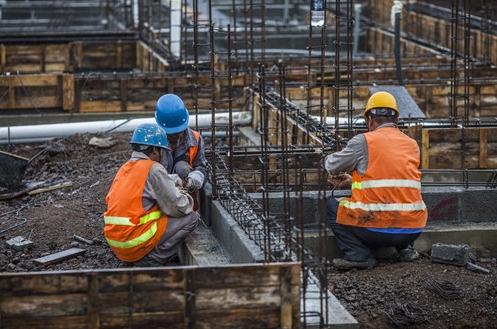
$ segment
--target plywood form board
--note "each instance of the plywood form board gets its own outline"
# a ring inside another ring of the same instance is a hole
[[[126,269],[23,274],[0,274],[0,324],[2,328],[81,328],[121,328],[125,327],[174,328],[284,328],[300,328],[300,263],[283,263],[278,264],[207,267],[183,267],[140,269]]]
[[[61,85],[62,81],[59,74],[40,74],[36,75],[15,75],[3,76],[0,80],[0,91],[8,94],[8,97],[3,97],[0,100],[0,109],[10,110],[21,109],[31,109],[35,107],[38,109],[49,108],[58,108],[62,107],[62,100],[60,92],[63,89]],[[25,97],[27,91],[29,97]]]
[[[102,70],[109,69],[131,70],[135,67],[136,59],[136,42],[119,42],[115,43],[103,42],[84,42],[82,45],[82,51],[81,55],[82,57],[79,62],[80,66],[74,69],[88,69],[93,70],[97,68]]]
[[[497,168],[497,128],[451,128],[429,129],[423,129],[420,136],[419,128],[410,127],[407,134],[418,141],[421,137],[420,145],[421,153],[421,169],[482,169]]]

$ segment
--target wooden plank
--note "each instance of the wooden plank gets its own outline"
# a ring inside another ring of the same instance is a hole
[[[6,48],[4,44],[0,44],[0,66],[1,72],[6,72]]]
[[[488,129],[484,128],[481,128],[480,131],[479,155],[479,168],[487,168],[487,162],[488,154],[487,149],[488,151]]]
[[[70,74],[63,74],[62,77],[62,109],[68,111],[72,111],[74,107],[74,99],[75,95],[74,90],[74,75]]]
[[[300,263],[281,263],[214,267],[210,268],[193,267],[151,269],[124,269],[45,273],[39,274],[0,274],[0,317],[5,328],[107,328],[135,327],[140,328],[259,328],[300,328]]]
[[[121,79],[120,82],[120,86],[121,104],[121,112],[126,112],[127,110],[127,89],[128,89],[127,85],[128,79]]]
[[[75,248],[71,248],[54,254],[39,258],[33,260],[35,263],[43,265],[47,265],[55,263],[71,258],[78,256],[86,252],[86,250],[85,249]]]
[[[90,329],[96,329],[100,327],[99,324],[100,320],[99,315],[99,293],[98,289],[99,285],[98,277],[98,273],[89,273],[87,277],[88,279],[88,298],[87,296],[88,327]]]
[[[0,87],[37,87],[56,86],[58,83],[58,74],[34,74],[32,75],[22,75],[22,77],[15,75],[5,76],[0,79]]]
[[[2,317],[1,322],[2,328],[17,329],[23,329],[27,328],[34,329],[44,329],[48,328],[53,329],[85,328],[87,328],[87,319],[86,315],[80,315],[78,316],[74,316],[54,317],[44,316],[36,317],[38,316],[15,317],[14,318],[8,317]]]
[[[430,141],[430,130],[422,130],[421,147],[421,168],[424,169],[429,169],[430,167],[429,157]]]
[[[50,317],[68,316],[85,314],[87,305],[87,297],[85,293],[72,293],[70,294],[40,295],[33,295],[17,296],[14,298],[2,298],[1,307],[2,317],[25,316],[36,317],[41,316]]]
[[[280,328],[279,309],[244,309],[218,310],[213,308],[210,310],[205,310],[198,313],[195,329],[231,328],[242,329],[271,328]],[[295,326],[292,328],[298,328],[301,326]]]
[[[291,268],[283,268],[283,266],[280,270],[280,317],[280,325],[282,329],[288,328],[292,328],[292,324],[293,320],[292,315],[293,314],[292,309],[292,277]]]

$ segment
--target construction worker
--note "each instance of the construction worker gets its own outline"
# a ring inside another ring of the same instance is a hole
[[[332,263],[335,268],[343,270],[373,267],[376,263],[372,248],[394,246],[401,261],[412,261],[418,258],[419,254],[413,247],[414,242],[422,232],[427,222],[427,209],[422,199],[419,166],[419,149],[417,143],[399,130],[397,126],[399,114],[397,103],[392,94],[381,91],[372,95],[368,100],[364,114],[364,118],[369,128],[369,132],[352,137],[342,151],[328,155],[323,162],[329,175],[328,181],[332,186],[340,188],[351,187],[352,196],[339,201],[331,197],[327,204],[327,218],[338,245],[343,254],[343,258],[334,259]]]
[[[171,151],[164,158],[162,163],[171,174],[177,174],[184,182],[184,186],[191,194],[195,201],[194,211],[198,210],[198,190],[204,186],[207,178],[207,172],[203,139],[198,132],[193,130],[188,127],[189,119],[189,113],[180,97],[174,94],[165,94],[158,99],[156,106],[155,117],[157,124],[163,128],[167,134]]]
[[[131,157],[118,171],[107,195],[106,200],[108,207],[104,215],[105,224],[104,234],[109,245],[119,259],[137,266],[159,266],[180,264],[176,251],[188,234],[194,230],[198,223],[197,215],[193,210],[193,198],[181,188],[182,182],[175,181],[173,177],[168,174],[161,162],[164,154],[170,150],[166,133],[157,124],[142,124],[135,129],[130,142],[133,150]]]

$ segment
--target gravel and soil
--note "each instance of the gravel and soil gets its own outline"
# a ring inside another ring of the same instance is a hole
[[[10,273],[117,268],[126,266],[114,256],[106,243],[103,234],[103,213],[106,209],[105,196],[118,169],[130,156],[129,140],[132,134],[102,134],[79,134],[44,143],[24,145],[0,145],[0,150],[29,158],[48,146],[48,150],[30,164],[25,173],[25,182],[50,182],[69,181],[73,185],[32,195],[26,194],[10,199],[0,200],[0,273]],[[477,259],[476,264],[491,271],[487,274],[475,272],[463,267],[432,262],[427,254],[412,263],[400,263],[382,259],[373,269],[345,271],[329,270],[329,289],[359,322],[362,328],[497,328],[497,266],[495,258]],[[39,265],[35,260],[73,247],[85,249],[85,254],[49,265]],[[33,242],[32,248],[18,251],[9,247],[6,241],[19,236]],[[88,144],[93,137],[104,139],[110,136],[117,144],[108,148],[102,148]],[[91,245],[74,239],[74,234],[95,242]]]

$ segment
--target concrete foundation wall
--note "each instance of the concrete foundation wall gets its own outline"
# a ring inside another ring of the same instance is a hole
[[[423,199],[428,209],[429,215],[427,226],[438,226],[471,224],[492,223],[497,225],[497,189],[493,188],[436,187],[423,187],[422,191]],[[325,195],[314,191],[309,192],[303,192],[302,195],[290,195],[290,205],[291,213],[296,217],[295,209],[297,204],[301,202],[304,216],[304,222],[307,224],[315,224],[322,207],[325,212],[325,202],[332,196],[329,192]],[[280,213],[283,206],[283,193],[270,193],[270,213]],[[351,193],[348,189],[347,191],[335,191],[333,196],[337,198],[344,197],[350,197]],[[258,193],[254,193],[250,196],[258,201],[262,201],[262,194]]]
[[[473,252],[482,257],[489,257],[497,255],[497,241],[495,237],[497,230],[497,190],[489,188],[437,187],[426,187],[422,189],[423,198],[429,211],[429,217],[426,229],[416,241],[415,246],[419,252],[429,253],[432,245],[436,243],[455,244],[468,244]],[[248,263],[264,261],[263,247],[256,245],[223,207],[219,201],[213,200],[210,186],[206,186],[202,195],[201,217],[234,263]],[[290,195],[291,214],[296,217],[296,211],[302,214],[306,226],[310,227],[306,233],[305,248],[313,252],[323,249],[318,247],[322,242],[316,229],[312,229],[312,224],[316,223],[319,216],[325,216],[325,201],[332,196],[313,191],[295,195]],[[283,193],[269,193],[270,213],[280,213],[283,206]],[[328,258],[340,257],[341,253],[336,244],[331,231],[329,231],[326,238]],[[377,257],[388,257],[394,250],[387,248],[375,251]],[[350,196],[350,191],[335,191],[334,197],[345,197]],[[254,200],[262,202],[262,193],[249,194]],[[301,204],[302,209],[297,208],[297,204]]]

